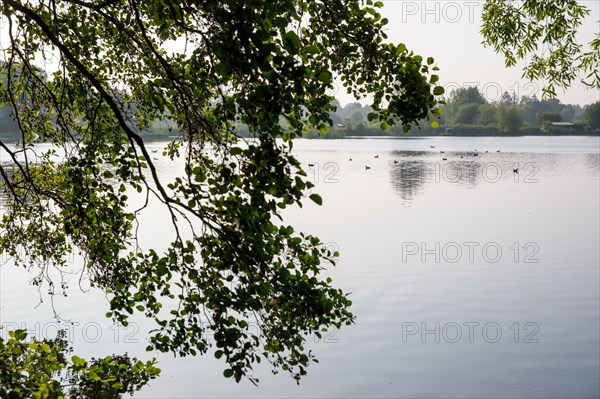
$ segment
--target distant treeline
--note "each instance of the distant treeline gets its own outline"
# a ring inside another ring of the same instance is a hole
[[[518,98],[505,92],[498,102],[487,102],[477,87],[466,87],[454,91],[449,95],[443,108],[443,115],[438,121],[439,125],[436,129],[431,127],[431,121],[422,121],[406,135],[399,126],[382,131],[378,123],[368,123],[368,115],[373,109],[356,102],[342,106],[336,102],[337,111],[330,115],[334,125],[328,134],[320,136],[315,132],[308,133],[308,137],[337,138],[352,136],[415,136],[448,135],[471,136],[500,135],[600,135],[600,101],[585,106],[562,104],[558,99],[540,100],[534,95]]]
[[[178,135],[177,126],[172,120],[164,119],[165,120],[154,121],[149,128],[145,129],[141,132],[142,137],[147,140],[164,140],[170,137]],[[17,140],[21,138],[21,132],[17,123],[13,118],[11,108],[7,105],[0,108],[0,139],[9,140]]]
[[[323,135],[310,131],[304,136],[310,138],[339,138],[357,136],[420,136],[443,135],[474,136],[499,135],[600,135],[600,101],[582,107],[578,105],[562,104],[558,99],[540,100],[534,95],[518,97],[505,92],[499,101],[488,103],[477,87],[464,87],[451,92],[447,99],[437,128],[433,128],[430,121],[421,121],[418,127],[413,127],[408,133],[404,133],[401,127],[393,127],[382,130],[379,124],[368,122],[368,116],[374,109],[356,102],[342,106],[336,99],[333,104],[337,110],[329,115],[333,124],[328,133]],[[161,140],[178,135],[177,128],[172,120],[166,119],[153,122],[150,127],[141,132],[142,136],[148,140]],[[5,104],[0,110],[0,139],[20,138],[20,131],[11,114],[11,108]],[[236,129],[240,136],[249,136],[248,128],[242,125]]]

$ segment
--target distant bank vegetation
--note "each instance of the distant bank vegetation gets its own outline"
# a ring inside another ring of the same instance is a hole
[[[437,120],[438,126],[433,129],[431,121],[422,121],[407,134],[403,133],[402,129],[394,127],[382,130],[380,124],[369,122],[368,116],[372,109],[357,102],[342,106],[337,102],[337,111],[331,115],[333,126],[323,138],[338,138],[352,136],[420,136],[443,135],[466,136],[506,135],[600,135],[600,101],[584,106],[567,104],[563,104],[557,99],[539,100],[535,95],[518,97],[505,91],[499,101],[488,102],[477,87],[467,87],[452,91],[446,100],[441,118]],[[317,132],[310,132],[307,137],[318,137]]]
[[[370,136],[433,136],[440,135],[463,136],[514,135],[600,135],[600,101],[584,106],[561,103],[558,99],[539,100],[535,95],[518,97],[505,91],[499,101],[488,102],[477,87],[464,87],[451,92],[446,101],[441,118],[435,122],[439,125],[434,128],[431,121],[422,121],[405,134],[401,127],[389,127],[383,129],[379,122],[370,122],[368,118],[373,109],[358,102],[347,104],[343,106],[335,99],[336,111],[330,114],[332,126],[326,134],[320,134],[316,131],[308,131],[304,137],[334,139],[347,137]],[[141,133],[146,140],[163,140],[179,136],[177,126],[169,118],[154,122]],[[11,109],[7,104],[0,108],[0,137],[7,139],[21,137],[18,125],[12,118]],[[247,126],[239,125],[238,134],[244,138],[250,135]]]

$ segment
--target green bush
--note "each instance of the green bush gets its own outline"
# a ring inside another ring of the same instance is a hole
[[[0,337],[0,399],[62,399],[66,398],[111,399],[121,398],[124,393],[133,394],[159,375],[160,370],[155,367],[156,359],[145,363],[127,355],[114,355],[88,361],[77,356],[67,357],[73,350],[68,345],[65,331],[61,329],[55,339],[33,340],[28,342],[25,330],[9,331],[9,338],[6,342]]]

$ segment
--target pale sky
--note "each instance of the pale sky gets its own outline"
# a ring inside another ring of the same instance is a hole
[[[481,17],[484,1],[431,1],[383,0],[384,6],[380,13],[389,20],[387,31],[388,40],[395,43],[403,43],[411,50],[425,58],[429,56],[434,57],[440,69],[441,84],[448,92],[457,87],[478,85],[488,101],[496,101],[503,91],[516,92],[518,96],[536,94],[540,99],[543,82],[532,82],[521,79],[522,65],[508,69],[504,67],[504,59],[490,48],[485,48],[481,43],[482,37],[479,32],[481,25]],[[581,83],[576,83],[565,92],[557,89],[557,96],[563,103],[584,105],[600,100],[600,91],[589,89]],[[580,30],[579,42],[587,44],[600,29],[600,1],[596,0],[582,1],[591,11]],[[342,104],[353,101],[352,97],[345,94],[344,89],[336,93]]]

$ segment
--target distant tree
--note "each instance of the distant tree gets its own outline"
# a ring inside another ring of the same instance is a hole
[[[342,108],[341,113],[342,118],[349,118],[349,115],[353,112],[357,110],[361,110],[362,108],[362,104],[358,102],[352,102],[347,104]]]
[[[477,86],[470,86],[468,87],[461,87],[451,92],[448,97],[447,102],[443,109],[444,118],[451,123],[467,123],[462,121],[472,121],[467,124],[473,124],[477,111],[475,108],[467,108],[460,111],[461,107],[465,105],[475,104],[475,105],[487,103]]]
[[[539,102],[539,99],[537,97],[535,93],[531,96],[523,95],[520,100],[520,104],[524,105],[525,104],[531,103],[535,103]]]
[[[459,107],[454,119],[454,122],[458,124],[472,125],[476,123],[479,115],[479,104],[464,104]]]
[[[11,116],[12,110],[10,106],[6,105],[0,108],[0,136],[5,137],[16,138],[20,136],[20,131],[19,127],[17,123]]]
[[[0,137],[15,139],[20,136],[20,130],[18,124],[14,119],[13,114],[13,108],[7,103],[3,103],[0,96]],[[7,83],[7,78],[5,75],[6,69],[2,68],[0,71],[0,88],[6,87]]]
[[[517,97],[515,92],[512,93],[514,94],[510,94],[508,91],[504,91],[504,92],[501,97],[500,102],[506,104],[514,104],[518,103],[518,97]]]
[[[572,122],[577,115],[578,117],[578,106],[569,104],[564,107],[560,113],[561,116],[563,121],[568,122]]]
[[[538,114],[538,120],[541,125],[544,125],[545,123],[560,122],[563,120],[561,114],[557,112],[546,112]]]
[[[487,104],[480,104],[479,107],[479,114],[477,123],[483,126],[495,126],[497,123],[497,109],[493,105]]]
[[[573,119],[577,119],[582,117],[584,109],[581,105],[575,104],[574,104],[570,106],[572,106],[574,110],[574,114]]]
[[[448,103],[453,104],[459,105],[470,104],[483,104],[487,102],[480,91],[478,87],[473,86],[455,89],[450,95]]]
[[[523,117],[522,110],[519,106],[515,105],[500,104],[498,107],[497,112],[498,127],[505,132],[514,133],[518,131],[522,127],[524,122]]]
[[[584,109],[583,114],[583,118],[588,124],[591,129],[594,130],[600,129],[600,101],[587,105]]]
[[[522,107],[524,120],[527,124],[531,125],[535,125],[538,123],[537,114],[537,110],[539,101],[536,95],[534,94],[531,96],[522,96],[520,103]]]
[[[553,112],[560,113],[565,106],[566,105],[562,104],[560,100],[556,98],[551,98],[549,99],[545,99],[537,103],[539,112]]]
[[[334,125],[341,124],[342,124],[342,119],[339,115],[338,113],[332,112],[330,114],[330,118],[332,122]]]
[[[523,105],[524,117],[525,121],[532,125],[540,124],[539,115],[543,113],[556,113],[560,114],[565,105],[561,103],[558,99],[546,99],[548,100],[536,101],[532,101],[527,103]]]
[[[362,109],[354,109],[353,111],[349,113],[348,118],[349,119],[351,123],[356,124],[367,121],[366,120],[366,116],[363,111]]]
[[[331,120],[334,125],[341,124],[342,122],[342,117],[340,114],[342,107],[340,103],[337,99],[334,99],[331,103],[331,107],[330,114],[329,115]]]

